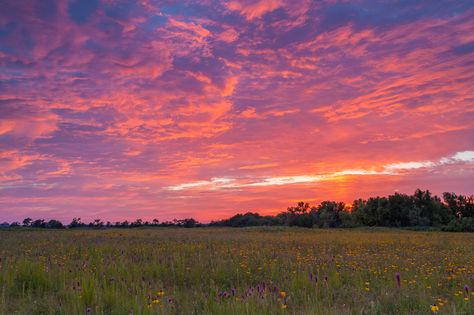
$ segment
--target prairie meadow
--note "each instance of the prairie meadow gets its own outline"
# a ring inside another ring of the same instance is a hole
[[[474,314],[474,234],[464,233],[418,232],[401,230],[367,229],[331,230],[272,227],[268,228],[201,228],[189,229],[167,228],[47,230],[15,229],[0,231],[0,314],[434,314]]]

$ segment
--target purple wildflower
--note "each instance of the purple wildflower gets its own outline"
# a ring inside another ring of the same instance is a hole
[[[400,288],[401,284],[401,281],[400,272],[397,272],[395,275],[396,280],[398,288]]]
[[[466,283],[466,285],[464,285],[464,290],[467,297],[469,294],[469,287]]]
[[[91,307],[86,307],[86,313],[91,313],[92,311]]]

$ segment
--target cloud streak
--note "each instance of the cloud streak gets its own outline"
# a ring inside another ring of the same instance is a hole
[[[236,178],[213,178],[210,180],[199,181],[166,187],[166,189],[175,191],[191,189],[220,189],[239,188],[261,186],[289,185],[293,184],[310,183],[339,180],[343,177],[348,176],[383,175],[402,175],[402,172],[420,169],[430,169],[458,163],[474,163],[474,151],[463,151],[447,157],[443,157],[436,161],[429,161],[403,162],[384,165],[381,167],[369,169],[347,169],[331,173],[314,175],[305,175],[283,176],[263,178],[257,181],[249,182],[244,182],[238,183]]]

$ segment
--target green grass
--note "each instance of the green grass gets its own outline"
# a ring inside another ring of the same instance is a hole
[[[438,314],[474,314],[474,294],[464,292],[464,285],[474,288],[474,234],[405,231],[399,230],[321,230],[277,228],[226,229],[222,228],[175,229],[153,229],[65,230],[0,230],[0,314],[85,314],[90,307],[90,314],[431,314],[431,304],[439,307]],[[399,289],[395,278],[396,271],[401,273],[401,285]]]

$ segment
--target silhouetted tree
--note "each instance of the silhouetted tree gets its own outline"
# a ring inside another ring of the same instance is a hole
[[[46,225],[46,228],[59,229],[64,228],[63,224],[60,221],[52,219],[53,220],[48,221]]]
[[[97,228],[101,228],[104,227],[104,222],[100,219],[95,219],[93,220],[95,221],[91,222],[93,227]]]
[[[27,227],[30,226],[30,225],[32,221],[32,219],[28,217],[29,218],[25,218],[23,221],[23,226]]]
[[[30,225],[31,227],[38,228],[45,228],[46,226],[46,221],[45,223],[44,219],[39,219],[32,221]]]
[[[342,224],[342,214],[345,210],[345,203],[341,202],[329,201],[323,201],[317,208],[317,213],[316,220],[315,224],[319,227],[331,227],[329,228],[340,227]]]
[[[447,204],[449,214],[458,218],[465,217],[474,217],[474,196],[468,196],[458,195],[451,193],[445,192],[443,195],[444,202]]]
[[[73,228],[84,227],[85,225],[82,221],[81,223],[81,218],[73,218],[71,222],[68,226],[69,228]]]
[[[140,227],[144,224],[143,223],[142,219],[138,219],[136,220],[130,224],[130,227]]]

